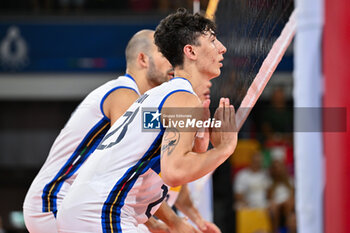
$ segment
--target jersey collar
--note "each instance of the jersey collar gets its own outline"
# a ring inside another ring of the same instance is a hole
[[[136,83],[135,79],[129,74],[126,73],[124,76],[129,78],[135,82]]]

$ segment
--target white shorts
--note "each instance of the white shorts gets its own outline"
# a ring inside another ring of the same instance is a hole
[[[51,212],[40,212],[28,210],[29,209],[24,209],[23,211],[25,224],[29,232],[34,233],[56,233],[58,232],[56,222],[56,220],[53,213]]]

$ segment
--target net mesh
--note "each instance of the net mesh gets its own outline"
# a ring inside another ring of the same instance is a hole
[[[280,34],[284,26],[288,20],[294,8],[293,0],[220,0],[216,10],[215,19],[217,26],[218,38],[227,48],[223,67],[221,77],[213,80],[213,87],[212,91],[213,99],[217,99],[222,96],[230,98],[236,109],[239,107],[250,86],[272,46]]]

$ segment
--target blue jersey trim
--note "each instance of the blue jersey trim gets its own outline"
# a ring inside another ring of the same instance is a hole
[[[129,74],[126,73],[124,76],[130,78],[131,79],[136,83],[135,79]]]
[[[108,91],[103,97],[100,104],[100,109],[104,117],[110,120],[105,114],[103,110],[103,105],[106,98],[114,91],[118,89],[122,89],[120,88],[126,89],[130,89],[136,92],[137,96],[138,95],[140,94],[133,88],[126,86],[120,86],[116,87]]]
[[[158,111],[161,112],[162,108],[164,104],[164,103],[169,96],[177,92],[187,92],[191,94],[195,94],[194,93],[188,90],[184,89],[178,89],[180,90],[175,90],[169,93],[165,96],[161,102],[158,107]]]
[[[161,113],[163,105],[164,105],[164,103],[169,96],[177,92],[187,92],[191,94],[192,94],[194,93],[188,90],[182,89],[178,89],[180,90],[175,90],[167,94],[163,99],[158,107],[159,114],[160,113]],[[160,122],[160,126],[161,125],[160,127],[163,131],[164,129],[162,122]]]
[[[161,170],[160,161],[160,157],[155,158],[151,159],[150,166],[150,167],[155,173],[159,174]]]
[[[92,127],[66,162],[51,181],[45,185],[42,195],[42,212],[53,212],[56,216],[57,208],[57,196],[64,182],[74,174],[86,160],[95,149],[110,127],[106,127],[110,124],[108,118],[102,118],[99,122]],[[89,144],[90,140],[92,142]],[[101,131],[99,130],[104,129]]]
[[[131,189],[139,176],[145,172],[149,169],[152,163],[151,161],[156,158],[160,159],[160,146],[162,138],[164,131],[161,131],[157,136],[147,151],[142,157],[135,165],[128,169],[126,173],[119,179],[109,194],[109,195],[102,208],[101,221],[103,233],[108,233],[112,232],[110,225],[113,227],[113,232],[122,232],[121,226],[120,224],[121,220],[120,218],[121,210],[124,205],[125,200],[128,193]],[[110,213],[112,213],[112,222],[110,222]],[[155,158],[151,158],[154,154]],[[119,196],[116,195],[120,192]],[[111,203],[114,203],[113,207]],[[118,199],[115,201],[116,197]]]

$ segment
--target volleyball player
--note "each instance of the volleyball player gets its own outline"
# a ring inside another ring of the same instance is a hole
[[[202,83],[220,75],[221,62],[226,49],[216,37],[214,23],[200,15],[193,15],[184,10],[180,10],[162,20],[155,33],[155,41],[160,50],[175,68],[175,78],[159,86],[148,91],[135,102],[112,126],[95,151],[93,156],[87,161],[63,202],[57,216],[57,220],[59,232],[125,232],[138,232],[137,225],[146,222],[148,218],[152,216],[166,196],[168,191],[168,186],[178,186],[197,179],[214,170],[232,154],[237,144],[237,134],[235,126],[235,115],[233,107],[226,98],[222,98],[215,115],[216,119],[222,123],[220,129],[213,129],[210,137],[214,148],[207,151],[208,143],[208,131],[202,139],[195,138],[196,132],[181,132],[178,128],[166,130],[162,127],[147,132],[143,131],[145,121],[144,115],[152,114],[152,121],[158,118],[163,108],[174,107],[203,107],[194,90]],[[159,111],[145,111],[146,108],[155,108]]]
[[[33,182],[26,196],[23,207],[24,211],[24,217],[26,226],[30,232],[43,233],[57,232],[56,222],[55,217],[62,201],[76,177],[82,164],[85,162],[98,145],[103,137],[110,127],[127,109],[139,96],[149,89],[158,85],[168,80],[172,68],[170,64],[158,51],[154,43],[153,35],[155,31],[147,30],[142,30],[134,35],[130,40],[125,51],[127,65],[126,74],[114,80],[110,81],[96,89],[87,96],[77,108],[56,139],[50,151],[47,159]]]
[[[193,222],[201,232],[206,233],[206,232],[215,233],[221,233],[220,229],[214,224],[204,219],[199,211],[195,206],[191,198],[189,190],[186,183],[185,185],[174,187],[170,187],[166,198],[166,202],[170,207],[175,206],[179,210]],[[209,107],[210,93],[210,88],[212,85],[209,80],[204,82],[194,90],[197,95],[202,102],[206,102],[207,105],[204,107]],[[145,233],[149,233],[152,228],[151,224],[158,224],[153,220],[146,223],[147,227],[141,223],[139,226],[139,232]],[[166,214],[171,216],[174,213],[170,213],[168,210]],[[154,214],[157,215],[157,212]]]

